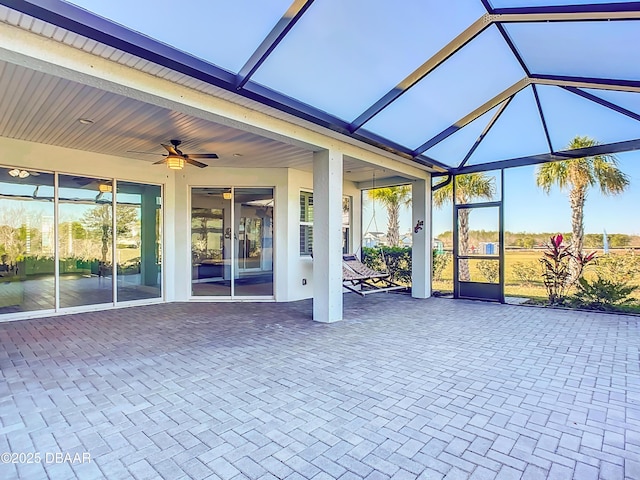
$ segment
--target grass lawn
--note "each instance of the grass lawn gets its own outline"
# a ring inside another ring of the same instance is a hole
[[[542,271],[539,261],[543,254],[543,250],[507,250],[505,253],[505,296],[526,297],[534,300],[543,302],[547,300],[547,294],[541,276]],[[525,284],[514,276],[514,264],[519,262],[526,264],[533,263],[540,273],[540,279]],[[449,262],[443,273],[441,281],[433,281],[433,289],[444,293],[453,291],[453,263]],[[485,282],[485,278],[478,269],[478,261],[470,261],[470,268],[471,280]],[[625,307],[624,310],[640,313],[640,288],[631,294],[635,301],[633,306]],[[640,278],[635,278],[630,284],[640,286]],[[585,276],[589,277],[589,269],[587,268]]]

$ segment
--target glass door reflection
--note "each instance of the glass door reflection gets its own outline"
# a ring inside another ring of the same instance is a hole
[[[50,173],[40,172],[9,167],[0,167],[0,314],[16,313],[55,308],[54,257],[55,244],[54,205],[54,175]]]
[[[234,203],[237,229],[236,254],[236,260],[237,272],[235,276],[234,292],[235,296],[273,296],[273,188],[235,188],[234,193]]]
[[[112,262],[113,232],[113,197],[111,180],[65,175],[59,175],[58,205],[59,229],[58,235],[60,288],[60,308],[109,303],[113,302],[113,266]]]
[[[199,187],[192,188],[191,207],[192,296],[224,296],[232,298],[240,296],[273,296],[273,188],[230,188]]]
[[[121,181],[117,181],[116,228],[117,296],[118,302],[157,298],[161,296],[161,266],[162,194],[160,186]]]
[[[192,296],[231,296],[231,257],[232,239],[231,216],[231,196],[230,189],[218,188],[193,188],[191,199],[191,234],[192,256]]]

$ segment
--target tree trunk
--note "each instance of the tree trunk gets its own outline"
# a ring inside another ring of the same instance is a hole
[[[388,221],[387,244],[390,246],[394,247],[398,246],[400,242],[399,233],[399,204],[390,204],[388,207]]]
[[[459,223],[459,255],[467,255],[469,250],[469,217],[470,209],[458,209]],[[460,259],[459,264],[458,277],[459,281],[470,281],[470,273],[468,259]]]
[[[571,252],[576,256],[582,253],[583,248],[584,230],[583,220],[585,199],[586,199],[586,192],[584,188],[576,187],[571,190],[569,197],[572,214],[572,240],[571,238],[572,247]],[[581,270],[581,266],[576,258],[572,258],[570,262],[570,274],[568,280],[569,284],[576,282]]]
[[[104,225],[103,224],[102,231],[102,262],[105,266],[107,262],[107,257],[109,245],[109,237],[108,226]]]

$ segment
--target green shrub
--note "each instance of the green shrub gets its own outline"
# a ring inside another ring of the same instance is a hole
[[[412,268],[411,255],[411,248],[407,247],[385,247],[372,248],[362,247],[362,262],[374,270],[389,272],[392,280],[405,285],[411,285],[411,272]]]
[[[640,272],[640,256],[635,255],[632,251],[624,254],[609,254],[598,258],[596,262],[595,269],[599,278],[607,279],[614,283],[618,284],[627,283],[636,277]]]
[[[534,282],[542,278],[539,263],[534,261],[530,261],[528,262],[515,262],[512,268],[513,276],[519,281],[524,284],[529,286]]]
[[[444,271],[450,262],[452,258],[452,254],[448,252],[439,252],[436,250],[432,250],[432,256],[433,260],[432,265],[433,280],[438,281],[442,280],[442,276]]]
[[[482,260],[478,262],[478,269],[480,273],[488,283],[497,283],[499,278],[499,262],[491,260]]]
[[[628,296],[639,287],[627,285],[625,282],[616,282],[603,278],[599,277],[591,282],[584,278],[579,278],[576,287],[576,292],[573,299],[573,304],[580,307],[602,310],[611,310],[630,303],[634,300]]]

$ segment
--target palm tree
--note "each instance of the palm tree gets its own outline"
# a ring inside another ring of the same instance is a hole
[[[374,201],[379,201],[384,205],[387,210],[388,217],[387,238],[387,244],[390,246],[398,246],[400,242],[399,225],[399,215],[401,206],[409,206],[411,203],[411,187],[407,185],[397,186],[381,188],[376,188],[368,191],[368,197]]]
[[[618,168],[617,158],[613,155],[595,155],[595,156],[564,160],[540,165],[536,172],[536,183],[547,195],[555,184],[563,191],[568,191],[570,204],[572,212],[572,254],[577,255],[582,253],[584,240],[584,228],[583,219],[585,202],[589,188],[599,186],[601,193],[605,195],[614,195],[622,193],[629,184],[629,177]],[[592,147],[598,145],[597,141],[586,136],[575,136],[569,144],[567,149],[576,149]],[[578,261],[575,257],[572,262],[570,281],[575,281],[578,270]]]
[[[495,191],[494,179],[483,173],[473,173],[469,174],[455,176],[456,196],[455,204],[467,204],[477,199],[492,199]],[[459,240],[460,244],[459,255],[467,255],[469,250],[469,209],[459,209]],[[453,195],[453,181],[447,185],[437,190],[433,194],[433,203],[436,208],[440,208],[445,204],[451,202]],[[465,259],[460,261],[458,274],[460,281],[470,281],[470,275],[468,261]]]

